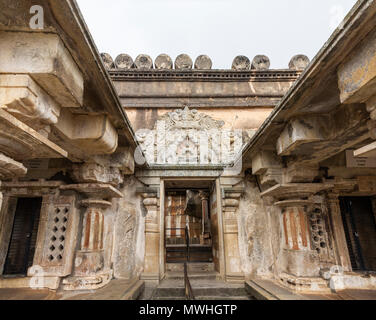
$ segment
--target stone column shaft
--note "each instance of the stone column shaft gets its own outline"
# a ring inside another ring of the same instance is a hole
[[[83,233],[81,248],[81,250],[86,251],[97,251],[103,249],[103,242],[104,216],[102,210],[99,208],[92,208],[88,207],[85,213]]]

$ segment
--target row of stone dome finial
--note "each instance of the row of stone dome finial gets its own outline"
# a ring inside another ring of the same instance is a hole
[[[206,55],[201,55],[196,58],[194,65],[192,59],[186,54],[182,54],[176,57],[174,64],[170,56],[166,54],[162,54],[157,57],[154,62],[150,56],[145,54],[139,54],[134,61],[129,54],[119,54],[115,60],[107,53],[102,53],[101,57],[106,68],[108,69],[131,70],[129,69],[148,70],[154,69],[161,70],[170,70],[174,68],[177,70],[191,70],[193,67],[198,70],[208,70],[212,69],[212,60]],[[232,67],[233,70],[245,71],[254,70],[268,70],[270,67],[270,59],[264,55],[259,55],[255,56],[252,63],[248,57],[240,55],[233,60]],[[308,57],[304,55],[296,55],[289,61],[289,69],[294,70],[302,70],[306,68],[310,61]]]

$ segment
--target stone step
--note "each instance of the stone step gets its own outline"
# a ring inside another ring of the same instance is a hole
[[[214,263],[188,263],[187,266],[188,272],[214,272],[215,268]],[[184,272],[184,263],[167,263],[166,266],[166,271],[169,272]]]
[[[208,301],[223,300],[235,300],[233,301],[242,300],[240,301],[247,300],[255,300],[249,296],[244,296],[226,297],[225,298],[222,296],[195,296],[195,300],[204,300]]]
[[[245,288],[248,294],[258,300],[308,300],[308,299],[296,293],[295,293],[288,289],[283,287],[275,282],[270,280],[253,279],[245,282]]]
[[[213,301],[220,300],[239,301],[237,300],[246,301],[253,300],[252,298],[248,296],[244,296],[228,297],[225,298],[221,296],[199,296],[195,297],[195,300],[200,301]],[[164,301],[179,300],[186,300],[185,297],[155,297],[154,300]]]
[[[188,272],[188,276],[190,280],[202,279],[203,280],[216,280],[219,276],[219,274],[215,272]],[[184,280],[184,276],[183,272],[167,272],[166,275],[166,279]]]
[[[199,287],[192,285],[193,295],[199,297],[218,297],[218,299],[223,298],[221,299],[234,298],[248,296],[247,292],[244,287],[221,287],[217,286],[205,287]],[[158,287],[155,291],[153,295],[154,298],[181,297],[185,297],[185,290],[183,286],[178,287]]]

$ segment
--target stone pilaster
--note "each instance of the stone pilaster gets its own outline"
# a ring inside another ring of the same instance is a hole
[[[144,270],[142,276],[143,279],[155,280],[159,280],[160,268],[160,260],[159,262],[160,254],[160,240],[159,207],[159,201],[158,197],[157,192],[145,192],[141,194],[143,198],[143,203],[145,207],[146,211],[145,228],[145,245],[146,243],[145,251]]]
[[[209,243],[211,236],[210,224],[209,215],[209,194],[205,192],[201,191],[200,191],[199,195],[201,200],[202,206],[202,233],[200,237],[200,243],[204,245]]]
[[[240,280],[244,278],[241,268],[241,264],[239,248],[238,235],[238,225],[237,210],[239,206],[241,196],[243,192],[242,190],[235,190],[235,188],[231,190],[224,190],[224,196],[222,200],[223,221],[224,235],[224,243],[225,265],[226,274],[225,275],[227,281],[232,281]]]

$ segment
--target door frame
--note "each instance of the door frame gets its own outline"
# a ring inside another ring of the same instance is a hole
[[[219,243],[220,269],[219,271],[220,277],[224,279],[225,275],[224,235],[223,232],[222,205],[222,200],[220,184],[219,178],[207,177],[199,177],[169,178],[171,177],[165,178],[160,177],[160,209],[159,226],[160,230],[159,257],[160,267],[159,265],[160,275],[160,280],[164,279],[166,272],[166,261],[165,238],[165,206],[166,182],[180,182],[184,183],[184,181],[208,181],[212,182],[212,185],[215,186],[217,199],[218,231]]]

